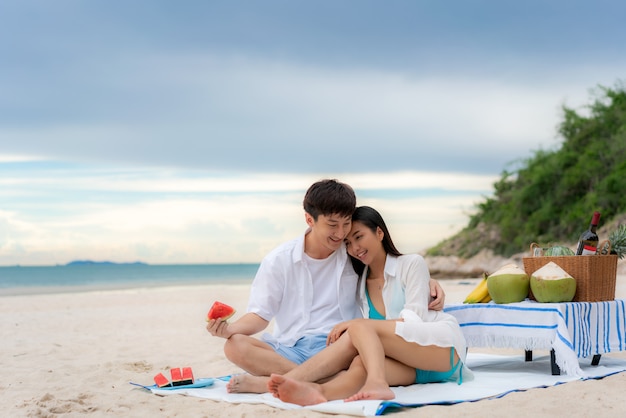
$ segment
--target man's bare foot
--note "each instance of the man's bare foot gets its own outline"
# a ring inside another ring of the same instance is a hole
[[[276,397],[285,402],[296,404],[303,406],[319,404],[327,401],[321,391],[320,385],[314,383],[298,381],[281,375],[272,374],[267,385],[268,390]]]
[[[367,383],[355,394],[345,399],[345,402],[348,402],[362,400],[390,400],[395,398],[395,393],[391,390],[386,382],[376,383]]]
[[[267,392],[267,385],[270,377],[265,376],[256,376],[248,374],[237,374],[232,376],[226,386],[227,393],[263,393]]]

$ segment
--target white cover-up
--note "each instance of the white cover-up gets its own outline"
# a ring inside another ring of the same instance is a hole
[[[425,260],[419,254],[408,254],[400,256],[395,256],[387,254],[384,270],[385,282],[382,291],[382,295],[385,306],[387,319],[395,319],[400,318],[404,320],[396,322],[395,333],[407,341],[416,343],[423,346],[454,347],[463,363],[460,382],[472,379],[472,374],[466,363],[466,343],[463,334],[455,317],[444,312],[429,310],[430,290],[429,284],[430,276]],[[369,317],[369,307],[365,292],[368,269],[366,268],[359,281],[359,295],[362,313],[365,318]]]

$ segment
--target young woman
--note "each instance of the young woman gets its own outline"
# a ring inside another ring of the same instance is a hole
[[[352,219],[352,228],[346,239],[347,250],[355,269],[360,276],[359,292],[364,319],[357,319],[341,323],[334,327],[328,337],[330,343],[342,346],[342,356],[351,356],[352,360],[348,369],[322,384],[306,382],[288,376],[273,374],[268,385],[269,391],[285,402],[307,405],[338,399],[350,401],[366,399],[393,399],[395,395],[389,386],[404,386],[416,383],[442,382],[456,379],[459,384],[472,373],[465,367],[466,343],[456,319],[451,315],[438,311],[428,310],[430,276],[424,259],[418,254],[403,255],[396,249],[385,223],[380,214],[372,208],[364,206],[356,209]],[[301,367],[311,367],[315,364],[324,364],[321,357],[325,355],[323,351]]]

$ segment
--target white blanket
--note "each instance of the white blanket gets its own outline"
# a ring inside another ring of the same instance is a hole
[[[373,416],[383,414],[388,408],[401,407],[415,407],[438,404],[452,404],[502,396],[510,392],[550,386],[575,380],[599,378],[616,373],[626,371],[626,360],[603,356],[598,366],[592,366],[587,362],[581,363],[582,377],[570,375],[552,375],[550,369],[550,359],[547,355],[536,358],[531,362],[525,362],[523,352],[518,356],[498,356],[469,352],[467,363],[474,373],[474,380],[466,381],[459,385],[455,382],[432,384],[418,384],[406,387],[393,387],[396,397],[393,401],[380,401],[376,400],[351,402],[333,401],[313,406],[304,407],[283,402],[269,394],[230,394],[225,390],[226,382],[216,378],[214,385],[208,388],[194,389],[166,390],[149,389],[155,394],[164,396],[178,394],[234,403],[264,404],[283,409],[294,409],[303,408],[328,413],[361,416]]]

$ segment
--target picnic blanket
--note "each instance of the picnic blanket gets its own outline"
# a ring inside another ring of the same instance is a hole
[[[582,362],[580,376],[568,375],[552,375],[550,371],[550,360],[548,355],[539,356],[530,362],[525,361],[523,353],[518,356],[505,356],[469,352],[466,363],[474,373],[474,380],[464,381],[460,386],[455,382],[423,384],[392,388],[397,397],[391,401],[372,400],[352,402],[345,402],[340,400],[304,407],[283,402],[269,394],[229,394],[225,388],[228,377],[215,377],[212,385],[204,388],[189,388],[173,390],[164,390],[153,387],[147,387],[151,392],[161,396],[184,395],[224,402],[237,403],[263,404],[283,409],[297,409],[302,408],[319,412],[360,416],[376,416],[397,408],[418,407],[428,405],[443,405],[474,401],[494,397],[500,397],[512,392],[556,385],[576,380],[595,379],[626,371],[626,359],[614,358],[603,356],[600,365],[591,367],[590,362]]]

